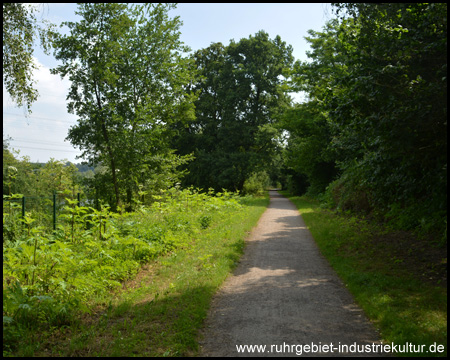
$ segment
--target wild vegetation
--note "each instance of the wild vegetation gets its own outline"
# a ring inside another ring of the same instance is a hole
[[[194,94],[199,94],[195,103],[195,119],[179,130],[173,144],[183,154],[193,153],[195,159],[184,167],[190,171],[182,182],[204,188],[243,190],[245,181],[260,176],[260,182],[265,182],[264,176],[270,175],[275,179],[277,167],[277,153],[280,149],[280,130],[276,126],[284,109],[289,103],[285,79],[293,62],[292,47],[283,42],[279,36],[271,40],[266,32],[261,31],[246,39],[242,39],[238,42],[231,41],[227,47],[220,43],[215,43],[193,54],[193,59],[201,77],[188,89]]]
[[[78,116],[78,123],[69,129],[67,139],[82,151],[88,171],[78,172],[76,166],[52,159],[45,164],[33,164],[26,158],[19,159],[4,138],[3,149],[4,352],[10,354],[23,345],[25,335],[49,325],[50,333],[80,321],[80,313],[93,314],[95,306],[104,306],[146,266],[175,255],[194,249],[200,254],[189,259],[209,275],[226,247],[234,247],[233,260],[242,248],[240,242],[263,206],[247,206],[252,200],[234,194],[263,195],[268,185],[282,187],[297,195],[306,194],[320,200],[322,206],[367,219],[405,234],[404,248],[414,248],[415,239],[441,252],[440,264],[446,267],[447,215],[447,3],[333,4],[335,15],[320,31],[310,30],[306,38],[311,47],[308,62],[294,61],[291,45],[263,31],[228,44],[216,43],[189,54],[190,49],[180,41],[181,19],[169,16],[171,4],[142,4],[92,3],[78,5],[79,21],[63,23],[69,29],[63,36],[51,25],[40,26],[25,4],[3,4],[4,42],[4,83],[13,100],[29,108],[37,96],[32,79],[32,40],[39,37],[46,52],[51,48],[60,64],[51,71],[71,81],[68,97],[68,111]],[[229,244],[212,256],[202,248],[205,234],[217,227],[223,229],[210,239]],[[230,244],[223,228],[228,216],[234,229],[241,219],[251,219]],[[57,197],[58,223],[55,231],[48,225],[52,213],[47,210],[52,196]],[[188,344],[176,354],[192,352],[195,330],[189,328]],[[288,94],[302,90],[306,95],[307,101],[295,104]],[[33,205],[21,212],[18,198],[35,197]],[[222,279],[235,262],[226,260],[218,278]],[[373,253],[383,259],[382,242],[374,245]],[[34,354],[35,339],[28,344],[23,354]],[[206,285],[208,298],[219,283]],[[166,352],[143,351],[138,354],[162,355]],[[347,250],[364,244],[355,239]],[[175,283],[167,277],[161,282],[168,286]],[[387,291],[395,282],[378,287]],[[119,345],[113,354],[124,354]],[[86,327],[79,337],[88,338]],[[423,262],[433,263],[431,256]]]
[[[438,244],[430,244],[429,240],[413,236],[405,232],[395,231],[347,213],[339,215],[327,209],[322,208],[316,200],[304,196],[290,198],[298,208],[321,251],[338,274],[363,310],[380,333],[381,338],[385,344],[422,344],[427,346],[442,345],[441,351],[433,353],[429,352],[419,353],[409,350],[404,353],[393,354],[401,356],[430,356],[445,357],[447,352],[447,262],[446,255]]]
[[[28,212],[24,218],[17,208],[5,206],[3,215],[4,229],[14,233],[9,235],[10,240],[3,240],[3,346],[4,354],[32,354],[40,349],[40,344],[46,337],[37,340],[32,334],[44,328],[57,329],[78,327],[82,313],[92,315],[95,310],[111,302],[122,291],[124,282],[134,279],[142,267],[168,254],[173,254],[195,248],[196,242],[212,229],[227,221],[229,226],[238,226],[227,219],[247,223],[249,212],[245,198],[226,192],[205,194],[191,188],[183,190],[172,188],[165,192],[150,206],[138,205],[137,211],[120,214],[111,212],[108,206],[101,206],[99,210],[91,207],[77,205],[77,199],[67,198],[63,213],[59,215],[58,227],[56,231],[44,227]],[[202,260],[207,268],[216,265],[207,259],[214,254],[205,254]],[[213,240],[219,243],[226,242],[221,231]],[[242,234],[232,241],[242,241]],[[251,227],[258,217],[251,219]]]
[[[310,31],[307,40],[311,43],[310,62],[296,62],[292,79],[296,87],[309,93],[309,101],[296,105],[287,111],[283,124],[291,133],[286,150],[286,160],[291,170],[291,189],[298,193],[308,190],[310,194],[326,194],[326,201],[334,207],[369,214],[402,229],[414,229],[427,233],[432,232],[446,243],[447,122],[447,4],[397,4],[335,4],[337,17],[328,22],[322,31]],[[303,178],[303,186],[295,181]]]
[[[63,63],[53,69],[53,73],[70,79],[72,85],[68,95],[68,110],[78,116],[80,122],[70,129],[67,139],[81,149],[90,166],[101,169],[90,180],[91,191],[110,204],[113,210],[123,205],[130,211],[141,190],[153,195],[179,181],[184,186],[243,191],[246,181],[264,183],[267,178],[294,192],[326,197],[325,201],[332,207],[363,213],[402,229],[430,233],[446,242],[447,124],[447,4],[410,3],[406,4],[333,4],[335,15],[320,31],[311,30],[306,38],[311,47],[308,62],[294,61],[291,47],[278,36],[271,38],[264,30],[229,44],[214,43],[189,55],[189,48],[180,41],[181,20],[168,14],[175,5],[163,4],[130,5],[129,4],[81,4],[77,12],[81,21],[64,23],[70,29],[66,35],[58,34],[51,26],[40,32],[54,48],[54,56]],[[4,23],[11,24],[25,18],[32,24],[34,18],[18,5],[4,5]],[[294,104],[288,94],[297,91],[305,91],[308,101]],[[6,26],[4,30],[24,39],[29,37]],[[5,39],[8,52],[15,52],[8,44],[9,34]]]

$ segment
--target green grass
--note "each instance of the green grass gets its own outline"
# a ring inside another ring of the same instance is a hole
[[[317,202],[301,197],[290,197],[299,210],[321,251],[338,274],[361,307],[380,332],[384,344],[402,345],[407,343],[415,345],[425,345],[424,350],[433,344],[444,345],[445,351],[441,353],[417,353],[395,354],[401,356],[447,356],[447,294],[446,287],[438,286],[428,283],[406,268],[402,259],[392,255],[392,249],[382,241],[378,241],[382,235],[379,228],[360,219],[346,217],[320,208]]]
[[[91,306],[93,311],[67,326],[39,332],[29,332],[18,350],[10,355],[21,356],[195,356],[198,352],[199,332],[208,311],[212,297],[222,283],[236,265],[243,251],[245,238],[254,226],[269,203],[267,196],[259,198],[245,198],[241,201],[245,206],[225,213],[218,211],[207,214],[208,218],[200,219],[201,231],[197,231],[184,245],[163,256],[143,266],[136,277],[124,283],[122,290],[113,292],[109,300],[104,298],[95,306]]]

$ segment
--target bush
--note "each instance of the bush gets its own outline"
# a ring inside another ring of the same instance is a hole
[[[16,227],[25,229],[21,238],[15,237],[4,244],[3,257],[3,312],[4,352],[12,351],[20,341],[24,331],[45,326],[61,326],[70,323],[80,312],[89,312],[91,305],[109,296],[110,291],[120,288],[120,282],[134,276],[141,265],[164,254],[192,243],[199,232],[212,226],[219,216],[223,217],[243,207],[237,200],[237,194],[227,192],[203,194],[191,189],[185,190],[171,189],[167,194],[164,202],[155,202],[152,206],[133,213],[118,214],[110,212],[108,208],[95,209],[75,206],[66,208],[68,216],[63,217],[58,231],[52,234],[44,234],[43,228],[27,217],[26,228],[19,221]],[[259,189],[266,185],[268,178],[266,173],[255,174],[249,183],[249,188]],[[18,220],[21,216],[16,214],[14,220]]]
[[[339,210],[370,214],[379,220],[387,222],[392,228],[400,230],[411,230],[423,235],[428,234],[433,234],[437,236],[438,240],[441,244],[445,244],[447,240],[446,230],[447,224],[446,219],[447,213],[446,209],[436,210],[426,199],[411,201],[398,201],[386,204],[379,201],[377,202],[371,200],[375,191],[366,190],[353,179],[344,175],[343,176],[329,184],[325,192],[320,198],[323,207],[331,208]]]
[[[369,192],[354,182],[350,180],[344,175],[329,184],[321,199],[324,204],[328,207],[344,211],[348,210],[363,213],[370,213],[373,209],[370,199]]]
[[[270,185],[270,179],[268,175],[264,170],[260,172],[254,173],[244,182],[243,189],[243,193],[247,195],[254,195],[259,196],[263,195],[266,190]]]
[[[208,228],[210,226],[212,219],[213,218],[209,215],[203,215],[199,220],[201,228],[204,229]]]

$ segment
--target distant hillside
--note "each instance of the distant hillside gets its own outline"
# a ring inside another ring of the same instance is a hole
[[[86,164],[74,164],[78,169],[79,172],[82,173],[86,172],[90,170],[94,171],[94,167],[92,167]],[[35,162],[37,163],[31,163],[33,168],[36,169],[38,169],[44,166],[47,163],[39,163]],[[68,165],[72,163],[68,161],[67,163],[66,161],[66,166],[70,166]]]

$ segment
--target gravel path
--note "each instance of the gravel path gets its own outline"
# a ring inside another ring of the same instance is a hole
[[[372,343],[379,344],[378,335],[359,307],[354,302],[350,294],[318,249],[313,238],[296,208],[287,198],[281,196],[275,191],[270,191],[271,203],[247,241],[245,252],[233,275],[228,278],[214,299],[203,332],[200,356],[298,356],[301,350],[303,356],[348,356],[354,354],[340,352],[339,345],[350,346],[349,350],[354,350],[355,344],[373,347]],[[236,345],[267,345],[264,352],[238,352]],[[355,354],[359,356],[374,356],[373,351]]]

